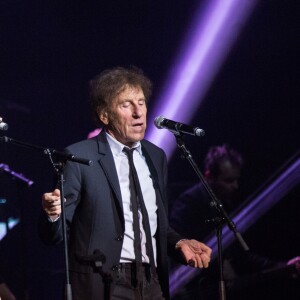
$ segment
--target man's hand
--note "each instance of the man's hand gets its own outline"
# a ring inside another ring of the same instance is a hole
[[[42,197],[42,205],[43,209],[49,217],[53,220],[57,219],[60,216],[61,212],[61,211],[60,190],[56,189],[53,192],[49,193],[45,193]]]
[[[212,250],[209,247],[202,243],[195,240],[182,240],[177,243],[176,248],[180,250],[188,265],[192,267],[199,268],[207,268],[211,259],[211,254]]]

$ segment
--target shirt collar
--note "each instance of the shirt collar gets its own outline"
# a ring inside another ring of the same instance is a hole
[[[112,152],[114,156],[115,155],[118,155],[122,153],[123,153],[123,148],[125,147],[129,148],[129,147],[123,144],[118,141],[113,137],[106,131],[106,136]],[[140,141],[136,142],[130,149],[135,149],[140,153],[138,154],[142,155],[141,145]]]

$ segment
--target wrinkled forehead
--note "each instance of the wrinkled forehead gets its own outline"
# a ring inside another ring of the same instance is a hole
[[[137,93],[141,91],[142,92],[143,92],[141,87],[139,85],[125,84],[122,86],[116,91],[115,96],[115,97],[120,95],[121,94],[125,92],[132,92],[130,91]]]
[[[145,97],[142,89],[138,86],[128,85],[126,85],[120,89],[118,93],[117,92],[113,98],[112,97],[108,105],[108,109],[110,105],[117,104],[126,100],[131,100],[135,99],[141,100],[145,100]]]

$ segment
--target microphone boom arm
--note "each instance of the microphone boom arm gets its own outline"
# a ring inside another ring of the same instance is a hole
[[[1,142],[9,143],[20,146],[32,149],[41,151],[45,154],[50,155],[54,155],[61,161],[71,161],[91,166],[94,163],[90,160],[78,157],[70,153],[65,152],[61,151],[55,149],[45,148],[28,143],[10,138],[6,136],[2,136],[0,139]]]

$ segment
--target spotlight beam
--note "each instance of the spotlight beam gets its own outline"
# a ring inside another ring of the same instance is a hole
[[[200,106],[208,89],[226,57],[226,55],[237,37],[254,6],[256,0],[249,1],[243,0],[214,0],[206,2],[208,3],[204,10],[200,10],[195,14],[195,18],[190,27],[189,32],[183,44],[182,56],[173,64],[174,68],[171,68],[169,78],[161,95],[157,101],[152,114],[149,119],[152,120],[158,115],[163,115],[168,118],[187,123]],[[146,137],[157,145],[163,147],[169,158],[174,150],[176,145],[172,140],[172,135],[165,131],[158,131],[153,124],[149,124]]]

